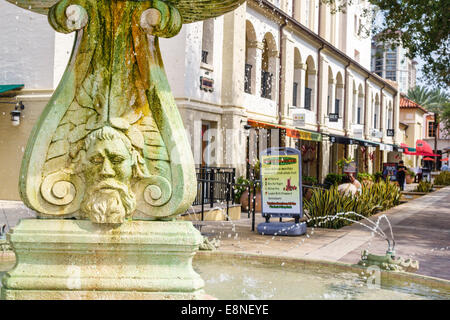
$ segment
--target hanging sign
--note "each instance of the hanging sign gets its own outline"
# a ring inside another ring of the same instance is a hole
[[[293,125],[295,126],[304,127],[305,125],[305,113],[301,112],[294,112],[292,113],[293,119]]]
[[[343,171],[345,173],[357,173],[357,165],[356,161],[353,161],[346,164],[344,164]]]
[[[269,148],[262,152],[260,157],[261,161],[261,181],[262,215],[265,217],[269,216],[276,217],[302,217],[303,213],[302,196],[301,161],[301,154],[299,150],[291,148]]]
[[[384,178],[389,180],[392,181],[396,181],[396,176],[398,168],[398,164],[396,163],[383,163],[383,171],[382,173]]]

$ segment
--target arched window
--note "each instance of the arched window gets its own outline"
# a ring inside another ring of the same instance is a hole
[[[393,113],[392,102],[389,102],[388,107],[387,113],[387,117],[386,122],[387,120],[386,127],[388,129],[393,129]]]
[[[373,122],[373,126],[375,129],[379,128],[379,124],[380,108],[380,102],[378,92],[375,96],[374,105]]]
[[[276,96],[274,89],[276,86],[275,80],[277,64],[277,53],[276,44],[273,35],[269,33],[267,33],[264,38],[263,43],[262,63],[261,68],[261,97],[274,100]]]
[[[246,34],[245,69],[244,89],[246,93],[255,94],[256,72],[255,74],[256,66],[256,54],[257,56],[256,49],[257,43],[255,31],[253,26],[250,21],[246,21]]]
[[[301,66],[302,68],[301,58],[299,50],[296,47],[294,50],[294,67],[293,88],[293,97],[292,106],[297,107],[301,107],[301,108],[305,107],[300,105],[300,99],[301,93],[300,91],[305,80],[304,77],[302,80],[302,73]]]
[[[356,121],[357,119],[357,124],[362,124],[364,119],[364,93],[362,85],[360,84],[358,88],[358,101],[357,114]]]
[[[309,56],[306,60],[306,64],[305,91],[305,97],[304,108],[308,110],[313,110],[315,109],[316,89],[316,71],[314,62],[313,57]]]
[[[330,114],[330,113],[334,113],[334,105],[335,85],[335,81],[332,70],[329,66],[328,68],[328,88],[327,107],[327,113]]]
[[[334,113],[338,114],[340,118],[341,117],[343,116],[343,108],[344,88],[344,84],[342,74],[338,71],[336,78],[336,86],[335,90],[336,90],[335,94],[334,109]]]
[[[202,61],[203,63],[212,65],[213,63],[214,38],[214,19],[208,19],[203,22],[202,48]]]

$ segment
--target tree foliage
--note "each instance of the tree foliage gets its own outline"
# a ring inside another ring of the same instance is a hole
[[[448,0],[367,0],[373,7],[362,12],[364,16],[371,18],[372,24],[368,29],[372,34],[376,34],[379,41],[389,44],[394,47],[399,44],[409,50],[407,54],[409,58],[419,57],[424,61],[423,72],[431,87],[441,87],[448,88],[450,84],[450,35],[450,13]],[[345,10],[346,6],[360,2],[356,0],[321,0],[321,2],[330,5],[338,10]],[[376,20],[382,23],[372,23]]]
[[[407,94],[408,98],[417,103],[426,109],[427,111],[436,113],[440,115],[444,112],[445,106],[449,105],[450,101],[450,95],[445,92],[438,89],[429,89],[425,87],[421,86],[417,86],[408,90]]]
[[[415,88],[409,89],[407,94],[408,98],[414,101],[423,107],[428,111],[436,113],[436,123],[444,123],[444,133],[447,137],[450,127],[450,95],[447,93],[439,89],[429,89],[420,86],[416,86]]]

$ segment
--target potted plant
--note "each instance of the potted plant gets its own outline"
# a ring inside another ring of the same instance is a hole
[[[242,209],[247,210],[252,210],[253,202],[253,196],[255,203],[255,212],[261,212],[261,187],[258,183],[255,188],[255,195],[253,195],[253,190],[254,180],[260,180],[260,163],[258,159],[251,167],[251,176],[254,178],[249,180],[242,177],[238,178],[238,184],[243,184],[248,186],[243,186],[239,187],[240,193],[239,201]],[[249,205],[249,190],[250,188],[250,208]]]
[[[405,176],[405,180],[407,184],[410,184],[414,182],[415,175],[414,171],[413,171],[410,169],[408,169]]]

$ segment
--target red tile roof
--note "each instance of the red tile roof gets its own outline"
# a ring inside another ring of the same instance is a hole
[[[425,113],[428,113],[428,111],[420,105],[413,101],[407,98],[406,96],[402,95],[401,94],[400,103],[400,108],[417,108],[421,110]]]

